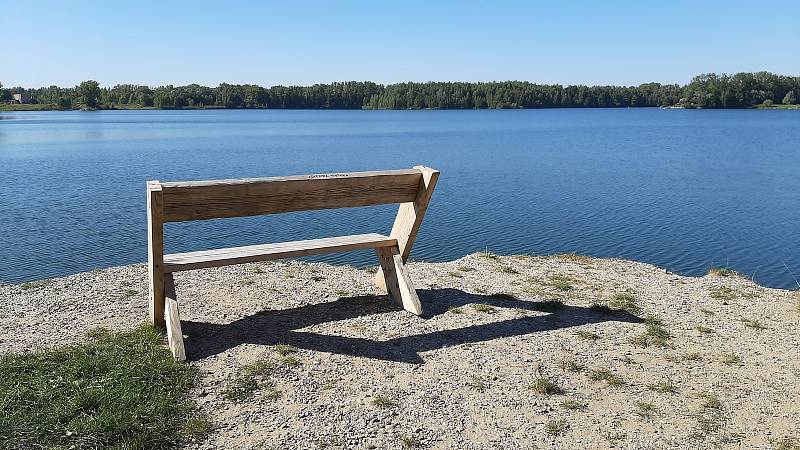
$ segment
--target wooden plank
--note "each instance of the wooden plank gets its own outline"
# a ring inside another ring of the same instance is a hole
[[[163,260],[163,194],[159,181],[152,181],[147,183],[147,210],[148,232],[148,265],[149,287],[149,319],[152,324],[163,329],[165,325],[164,312],[164,283]]]
[[[165,289],[166,307],[165,309],[168,344],[174,358],[179,361],[185,361],[186,357],[182,331],[179,314],[173,276],[171,273],[165,274]]]
[[[164,194],[164,221],[169,222],[271,214],[297,211],[366,206],[414,201],[417,197],[422,174],[419,169],[308,175],[299,176],[205,181],[161,183]]]
[[[366,234],[298,241],[209,250],[165,255],[163,270],[167,273],[172,272],[260,261],[297,257],[336,252],[343,252],[370,248],[389,247],[397,245],[397,239],[375,233]]]
[[[417,236],[429,204],[439,176],[439,171],[423,166],[415,166],[414,169],[419,171],[422,175],[416,196],[412,202],[403,203],[399,206],[398,213],[395,219],[390,236],[397,239],[402,261],[407,262],[415,240]],[[384,283],[385,279],[380,268],[374,279],[376,286],[381,290],[386,290]]]
[[[381,273],[384,278],[384,283],[391,298],[398,304],[408,311],[418,315],[422,315],[422,308],[419,298],[407,272],[398,248],[394,247],[375,249],[381,265]]]

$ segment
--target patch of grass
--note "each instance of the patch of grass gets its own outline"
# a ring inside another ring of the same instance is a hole
[[[379,408],[388,408],[396,406],[397,402],[392,398],[386,395],[379,394],[373,397],[371,401],[371,404]]]
[[[736,275],[735,271],[729,268],[713,267],[708,270],[708,275],[712,276],[721,277],[727,277]]]
[[[570,410],[581,410],[587,408],[587,404],[574,399],[568,399],[561,402],[561,407]]]
[[[401,444],[406,448],[418,448],[423,446],[422,441],[417,437],[410,435],[400,437]]]
[[[67,449],[111,448],[128,449],[174,448],[205,432],[197,421],[204,420],[197,412],[188,394],[197,381],[197,372],[193,367],[175,361],[163,345],[164,336],[151,326],[145,325],[128,332],[114,333],[102,329],[92,330],[88,342],[34,353],[2,355],[0,362],[0,449],[50,448]]]
[[[707,392],[703,392],[697,395],[703,400],[701,407],[701,411],[694,416],[697,423],[697,431],[693,433],[694,437],[703,437],[719,430],[724,426],[724,417],[721,410],[721,403],[715,394]]]
[[[264,272],[264,270],[259,266],[255,266],[251,271],[252,273],[257,274],[263,274]]]
[[[546,433],[550,436],[558,436],[564,434],[569,427],[568,422],[564,419],[559,419],[550,421],[545,425],[545,429]]]
[[[574,359],[569,359],[561,361],[560,366],[563,370],[570,372],[581,372],[585,370],[585,366],[576,360]]]
[[[736,294],[731,288],[724,286],[721,287],[711,288],[708,290],[710,297],[716,299],[726,301],[734,300],[736,298]]]
[[[212,425],[206,418],[200,417],[193,417],[186,420],[180,434],[192,439],[196,439],[209,433],[212,429]]]
[[[492,314],[496,312],[496,310],[493,306],[486,304],[480,303],[471,304],[472,308],[479,312]]]
[[[648,385],[648,389],[661,393],[673,393],[673,394],[678,392],[677,386],[670,380],[664,381]]]
[[[349,292],[344,290],[338,289],[339,290],[335,290],[334,294],[339,297],[343,297],[349,295]]]
[[[252,376],[242,375],[238,375],[229,380],[222,392],[224,398],[230,401],[239,402],[249,399],[254,396],[260,385],[257,379]]]
[[[285,356],[296,353],[298,352],[298,348],[294,346],[286,344],[278,344],[272,347],[274,351],[282,356]]]
[[[498,255],[492,252],[488,251],[488,249],[484,251],[479,253],[478,256],[482,258],[493,260],[497,260],[499,257]]]
[[[767,329],[767,327],[760,323],[758,320],[746,318],[741,318],[740,321],[746,326],[744,327],[752,328],[758,330],[762,330]]]
[[[486,382],[480,377],[472,374],[466,384],[467,387],[474,389],[480,392],[484,392],[487,386]]]
[[[372,267],[367,267],[363,270],[366,270],[364,271],[370,274],[375,274],[378,272],[378,268],[375,266],[370,266]]]
[[[300,365],[301,363],[299,359],[293,356],[285,356],[282,361],[285,366],[289,367],[296,367]]]
[[[710,328],[703,325],[697,325],[693,328],[696,330],[702,333],[712,333],[715,331],[714,330]]]
[[[574,333],[578,336],[583,339],[590,340],[597,340],[600,338],[598,334],[594,332],[583,330],[579,330]]]
[[[461,272],[453,271],[448,272],[448,274],[449,276],[457,278],[463,278],[463,274],[459,273]]]
[[[512,293],[506,292],[497,292],[499,293],[494,293],[489,296],[492,298],[503,300],[518,300],[517,296]]]
[[[708,392],[702,392],[697,395],[697,397],[703,400],[701,407],[705,409],[718,409],[721,407],[721,403],[719,399],[715,394]]]
[[[241,286],[242,285],[252,285],[256,282],[254,280],[250,279],[244,279],[240,281]]]
[[[511,274],[519,274],[519,272],[513,268],[509,266],[501,265],[502,266],[498,266],[495,270],[502,273]]]
[[[624,380],[609,369],[601,368],[591,369],[589,376],[590,380],[595,381],[605,381],[608,386],[621,386],[625,384]]]
[[[450,313],[457,314],[462,314],[463,312],[463,310],[459,307],[449,307],[447,311]]]
[[[685,353],[682,358],[685,361],[697,361],[702,359],[702,355],[700,353],[696,352],[691,352],[693,353]]]
[[[670,333],[665,328],[661,319],[652,315],[650,315],[645,318],[646,332],[632,339],[632,343],[645,347],[651,346],[668,347],[668,342],[671,337]]]
[[[460,265],[462,266],[458,266],[457,269],[458,270],[462,272],[471,272],[477,270],[473,268],[468,266]]]
[[[571,283],[572,279],[561,275],[554,275],[549,277],[549,280],[546,284],[554,288],[559,291],[565,292],[573,289],[573,285]]]
[[[725,353],[720,356],[720,362],[728,366],[737,365],[741,363],[741,358],[738,356],[732,353]]]
[[[552,395],[559,394],[563,393],[563,389],[557,385],[557,383],[551,379],[547,377],[538,377],[530,386],[531,390],[539,394],[546,395]]]
[[[645,402],[637,402],[636,405],[637,411],[636,409],[636,414],[644,418],[652,418],[656,410],[656,406],[654,404]]]
[[[120,299],[127,299],[132,297],[138,293],[138,291],[134,289],[129,288],[125,288],[120,294]]]
[[[620,293],[616,293],[609,302],[609,307],[615,310],[623,310],[633,315],[637,315],[641,312],[641,308],[636,303],[636,298],[634,294],[630,292],[624,292]]]

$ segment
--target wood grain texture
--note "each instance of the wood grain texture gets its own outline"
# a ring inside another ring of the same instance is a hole
[[[165,308],[166,324],[168,343],[171,352],[174,358],[179,361],[185,361],[186,357],[182,331],[179,314],[177,300],[175,292],[173,274],[165,274],[165,295],[166,303]]]
[[[439,171],[423,166],[415,166],[414,169],[420,171],[422,177],[418,186],[417,194],[412,202],[405,202],[400,205],[390,235],[398,241],[398,245],[403,263],[407,262],[420,228],[429,204],[439,176]],[[381,272],[382,267],[374,278],[375,284],[380,291],[386,291],[385,278]]]
[[[372,233],[366,234],[298,241],[209,250],[165,255],[163,269],[166,273],[172,272],[253,262],[337,252],[343,252],[363,249],[396,246],[397,240],[381,234]]]
[[[163,260],[164,249],[163,236],[163,194],[158,180],[147,183],[147,212],[148,234],[148,266],[149,288],[149,320],[155,326],[163,329],[165,325],[164,310],[164,283]]]
[[[422,307],[415,289],[406,270],[398,247],[394,246],[392,247],[375,249],[381,266],[381,272],[388,293],[395,302],[406,310],[417,315],[422,315]]]
[[[384,204],[410,202],[416,200],[423,173],[418,169],[346,173],[229,180],[161,183],[164,195],[164,221],[169,222],[260,215],[299,211],[368,206]]]

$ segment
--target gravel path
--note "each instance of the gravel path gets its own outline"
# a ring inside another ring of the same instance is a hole
[[[176,279],[188,355],[203,377],[195,396],[215,427],[207,439],[192,448],[293,449],[342,448],[526,449],[537,448],[775,448],[784,438],[800,436],[800,360],[800,293],[763,288],[735,274],[682,277],[643,263],[571,256],[533,257],[474,254],[449,263],[413,263],[408,266],[427,314],[423,319],[401,310],[384,296],[375,296],[371,272],[343,266],[287,261],[178,273]],[[0,286],[0,352],[28,351],[82,339],[90,328],[127,329],[146,319],[146,272],[142,264],[17,285]],[[246,401],[231,400],[234,384],[250,373],[259,384],[258,390],[243,390]],[[256,362],[267,369],[253,375]]]

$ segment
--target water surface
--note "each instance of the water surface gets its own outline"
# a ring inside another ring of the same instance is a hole
[[[500,254],[573,252],[646,261],[686,275],[702,275],[711,266],[728,266],[773,287],[797,287],[792,272],[800,279],[800,114],[796,111],[727,110],[703,111],[645,109],[553,109],[549,110],[447,111],[274,111],[264,110],[45,112],[0,112],[0,281],[8,283],[56,276],[146,260],[145,182],[266,176],[402,168],[424,163],[443,172],[412,257],[440,262],[487,248]],[[166,225],[167,252],[174,252],[368,232],[389,232],[396,206],[380,207],[174,224]],[[362,265],[375,264],[370,251],[326,256],[325,261]]]

